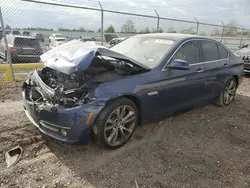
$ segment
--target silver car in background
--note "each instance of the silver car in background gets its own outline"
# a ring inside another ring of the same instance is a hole
[[[7,37],[8,47],[10,52],[12,63],[22,63],[35,62],[39,62],[40,60],[40,55],[43,54],[43,48],[41,48],[39,41],[35,37],[18,35],[7,35]],[[2,38],[0,42],[0,55],[3,59],[7,60],[7,49],[5,45],[4,38]]]
[[[66,40],[66,38],[60,33],[52,33],[49,38],[49,42],[51,42],[55,40],[58,40],[56,41],[61,40]]]
[[[250,74],[250,48],[249,44],[246,44],[238,47],[240,48],[239,50],[235,52],[235,54],[241,57],[244,62],[244,73],[246,74]]]
[[[46,48],[46,52],[47,51],[51,49],[55,48],[61,45],[66,43],[66,41],[64,40],[57,40],[50,42],[50,44],[46,46],[45,50]]]

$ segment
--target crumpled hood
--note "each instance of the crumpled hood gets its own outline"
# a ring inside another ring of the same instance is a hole
[[[142,67],[146,69],[151,69],[146,66],[126,56],[113,51],[106,48],[102,46],[98,46],[91,43],[85,43],[78,40],[73,40],[71,41],[66,43],[47,52],[42,55],[41,56],[41,60],[44,64],[46,66],[50,68],[66,74],[70,74],[77,71],[81,71],[87,69],[96,55],[106,56],[131,62],[133,64],[135,64]]]

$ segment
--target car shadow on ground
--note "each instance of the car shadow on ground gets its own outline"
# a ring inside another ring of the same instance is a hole
[[[249,159],[250,153],[250,112],[250,101],[248,96],[237,95],[235,101],[230,105],[223,108],[212,105],[208,105],[203,107],[164,119],[159,122],[155,122],[141,126],[136,131],[131,141],[121,148],[114,150],[108,150],[98,147],[93,140],[86,146],[75,146],[67,145],[53,141],[48,141],[47,145],[60,161],[70,169],[79,177],[87,181],[96,187],[134,187],[136,181],[140,187],[208,187],[243,187],[250,186],[250,163]]]

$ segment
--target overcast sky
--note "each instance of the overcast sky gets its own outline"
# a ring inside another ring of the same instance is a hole
[[[225,24],[231,20],[235,20],[245,27],[250,29],[250,14],[249,10],[250,4],[250,0],[133,0],[118,0],[114,1],[108,0],[101,0],[104,9],[118,10],[142,14],[155,15],[154,10],[157,10],[160,16],[194,21],[194,16],[201,22],[207,22],[216,24],[220,24],[222,20]],[[27,2],[23,2],[19,0],[0,0],[4,18],[4,22],[9,24],[12,27],[43,27],[56,29],[60,27],[67,28],[76,28],[83,27],[92,30],[97,30],[101,26],[100,16],[100,12],[81,9],[69,8],[38,4]],[[155,28],[157,23],[156,19],[146,18],[108,13],[104,13],[104,28],[111,24],[115,27],[116,31],[120,31],[122,24],[130,19],[134,21],[137,30],[140,30],[146,27]],[[175,22],[171,21],[161,20],[160,25],[165,31],[172,26],[177,29],[184,28],[196,27],[196,24],[188,24]],[[75,4],[85,6],[98,7],[97,1],[89,0],[53,0],[56,2]],[[211,30],[211,27],[207,26],[200,26],[200,31]],[[46,1],[53,1],[51,0],[43,0]]]

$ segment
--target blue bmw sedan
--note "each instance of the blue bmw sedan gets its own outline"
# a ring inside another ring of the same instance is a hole
[[[66,43],[43,54],[40,59],[46,67],[31,72],[24,83],[22,92],[25,112],[30,121],[44,134],[55,139],[68,143],[78,143],[87,144],[91,134],[99,145],[113,149],[120,147],[130,139],[138,125],[148,121],[188,109],[194,108],[201,104],[215,103],[221,106],[228,106],[234,99],[236,90],[243,77],[243,61],[222,44],[214,40],[198,36],[179,34],[161,33],[163,34],[149,34],[133,36],[125,40],[109,49],[101,46],[74,40]]]

